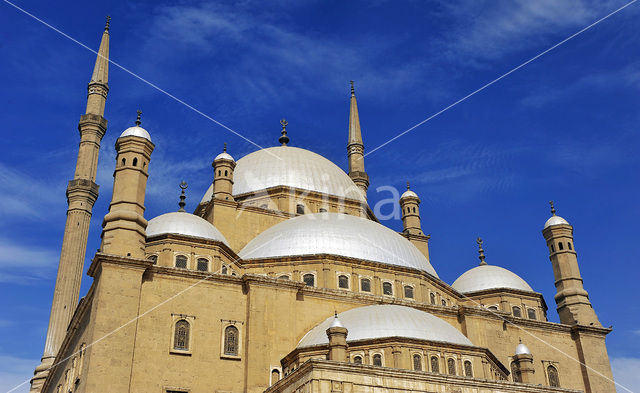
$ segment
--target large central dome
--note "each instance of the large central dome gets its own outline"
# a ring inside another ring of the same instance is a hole
[[[238,254],[242,259],[254,259],[321,254],[337,255],[422,270],[438,278],[428,259],[408,240],[394,231],[376,222],[364,218],[338,213],[317,213],[304,215],[281,222],[264,231],[247,244]]]
[[[331,161],[317,154],[307,150],[288,146],[279,146],[264,149],[254,152],[238,160],[234,173],[233,195],[237,195],[249,193],[255,193],[276,186],[286,186],[328,194],[343,198],[365,201],[364,195],[347,174]],[[213,190],[211,185],[200,202],[208,202],[211,198]]]

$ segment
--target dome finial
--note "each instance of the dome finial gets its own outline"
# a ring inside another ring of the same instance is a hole
[[[138,109],[137,112],[137,118],[135,122],[136,126],[140,126],[141,124],[141,117],[142,111]]]
[[[108,32],[110,28],[110,22],[111,18],[108,14],[106,17],[105,32]]]
[[[278,140],[281,144],[282,146],[286,146],[289,142],[290,140],[287,134],[286,125],[287,127],[288,123],[284,118],[280,120],[280,123],[282,127],[281,136]]]
[[[355,94],[354,81],[352,80],[350,81],[351,91],[351,95],[354,96],[355,96]]]
[[[227,150],[227,143],[224,143],[223,153],[224,151],[226,154]]]
[[[479,252],[480,265],[487,265],[487,263],[485,261],[485,256],[483,246],[483,241],[479,236],[476,240],[477,245],[478,243],[479,248],[478,252]]]
[[[185,191],[189,185],[183,179],[179,185],[181,189],[181,192],[179,205],[180,209],[177,211],[181,212],[185,212],[184,206],[185,207],[186,205],[185,200],[186,198]]]
[[[550,206],[552,215],[554,216],[556,215],[556,211],[554,206],[554,202],[553,201],[549,201]]]
[[[410,184],[408,180],[407,183],[407,190],[410,190]]]

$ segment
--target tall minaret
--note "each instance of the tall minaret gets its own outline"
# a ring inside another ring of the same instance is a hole
[[[74,178],[69,182],[66,192],[68,203],[67,215],[55,288],[42,362],[36,369],[31,384],[31,391],[39,392],[64,338],[69,323],[78,303],[92,208],[98,196],[98,186],[95,182],[100,144],[107,127],[107,121],[103,116],[108,91],[109,19],[108,16],[91,80],[88,85],[88,92],[86,114],[81,116],[78,127],[80,135],[79,150]]]
[[[363,192],[365,196],[369,185],[369,177],[365,171],[364,160],[364,147],[362,137],[354,86],[354,82],[351,81],[350,117],[349,120],[349,135],[347,148],[348,152],[349,171],[349,175],[354,182]]]
[[[601,326],[589,299],[587,291],[583,287],[583,281],[580,274],[573,238],[573,227],[564,219],[557,215],[552,201],[550,201],[552,217],[548,219],[542,232],[548,247],[554,273],[557,293],[554,297],[557,305],[557,309],[561,323],[571,325]]]

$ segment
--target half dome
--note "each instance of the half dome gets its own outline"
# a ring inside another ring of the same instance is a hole
[[[234,173],[233,195],[255,193],[276,186],[286,186],[323,193],[343,198],[353,199],[366,202],[364,195],[347,174],[330,160],[308,150],[287,146],[279,146],[264,149],[251,153],[238,160]],[[213,190],[211,185],[200,203],[211,201]]]
[[[154,236],[165,234],[175,234],[200,238],[211,240],[219,241],[228,246],[228,242],[219,230],[210,223],[202,218],[193,214],[184,212],[172,212],[161,215],[149,220],[146,230],[146,234],[147,238]]]
[[[480,265],[462,274],[452,285],[453,288],[462,293],[469,293],[483,290],[503,288],[534,292],[527,282],[513,272],[498,266],[488,265]]]
[[[472,342],[453,326],[445,321],[429,313],[406,306],[392,305],[372,305],[355,308],[338,314],[338,318],[343,326],[348,329],[347,342],[362,340],[397,337],[417,339],[473,346]],[[335,318],[331,316],[308,332],[300,341],[297,347],[306,347],[324,344],[328,344],[328,338],[325,331],[333,322]]]
[[[299,216],[282,222],[264,231],[248,243],[238,254],[242,259],[253,259],[320,254],[329,254],[366,260],[421,270],[438,277],[428,259],[409,241],[394,231],[376,222],[364,218],[338,213],[317,213]]]

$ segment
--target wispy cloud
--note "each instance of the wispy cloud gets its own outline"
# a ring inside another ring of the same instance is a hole
[[[549,36],[568,33],[567,29],[582,27],[595,19],[625,2],[616,0],[574,0],[560,1],[550,0],[528,1],[524,0],[508,1],[489,1],[466,0],[461,2],[441,2],[444,9],[443,17],[451,19],[453,27],[443,43],[446,53],[450,59],[469,64],[483,64],[488,61],[497,59],[505,55],[531,46],[545,44]]]
[[[632,357],[611,357],[611,367],[613,371],[615,381],[626,388],[617,387],[617,392],[622,393],[628,393],[629,390],[633,392],[640,392],[640,375],[637,370],[640,370],[640,358]]]
[[[3,217],[0,224],[5,222],[15,217],[19,217],[22,219],[43,219],[51,212],[53,207],[57,208],[61,208],[66,202],[64,198],[64,187],[65,181],[61,178],[50,179],[45,180],[37,178],[27,173],[1,163],[0,164],[0,216]]]
[[[30,284],[35,280],[45,278],[50,279],[51,273],[55,268],[60,252],[47,249],[16,243],[4,238],[0,238],[0,282],[11,282],[21,284]]]
[[[598,90],[598,95],[602,91],[612,91],[621,88],[640,89],[640,63],[633,63],[617,70],[611,70],[587,75],[567,84],[563,79],[561,86],[552,86],[548,85],[534,89],[531,93],[522,99],[522,103],[529,106],[540,107],[560,101],[565,101],[584,93],[595,94],[594,89]]]
[[[29,385],[28,381],[32,375],[37,362],[32,359],[27,359],[14,356],[4,355],[0,355],[0,391],[4,392],[21,393],[29,391]],[[18,389],[13,390],[17,385],[21,385]]]

